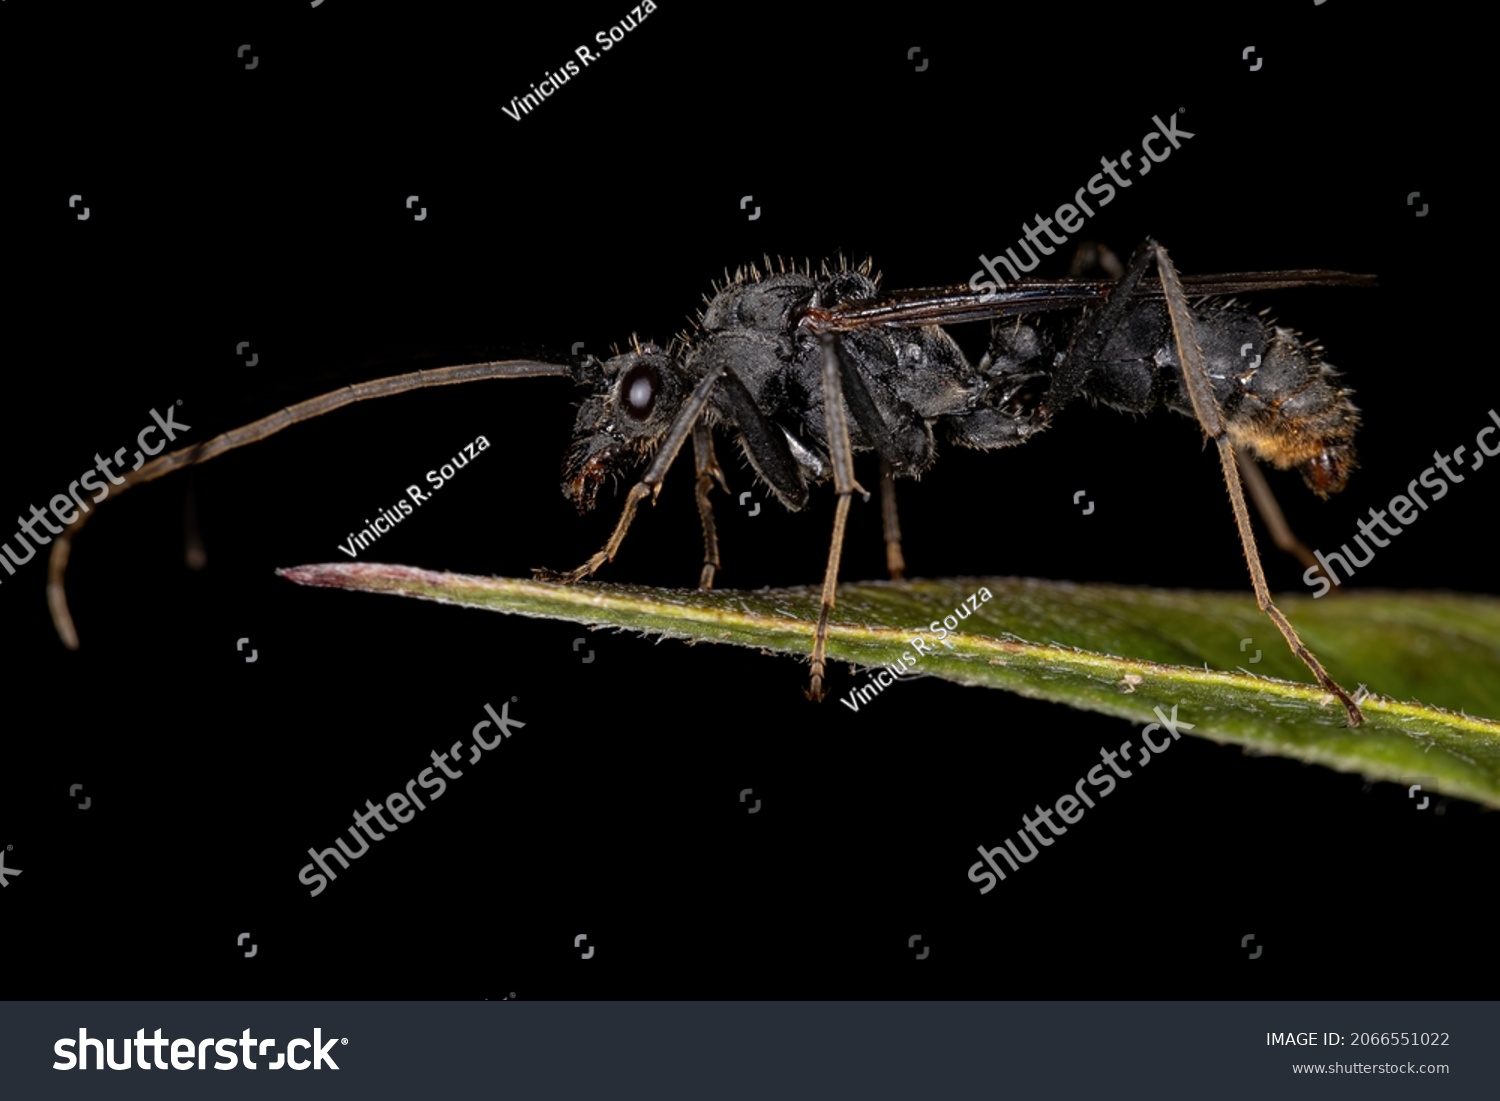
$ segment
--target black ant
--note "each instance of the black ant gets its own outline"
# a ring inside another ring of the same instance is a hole
[[[665,347],[640,342],[604,361],[588,354],[568,362],[509,360],[431,369],[354,385],[301,403],[242,428],[160,457],[127,476],[124,488],[209,459],[350,403],[422,388],[498,378],[562,376],[587,389],[564,465],[563,492],[587,513],[605,477],[633,471],[650,458],[605,546],[575,570],[537,576],[570,584],[588,577],[618,553],[641,500],[658,496],[666,473],[691,435],[694,447],[697,501],[706,545],[699,587],[711,587],[720,562],[709,493],[715,481],[729,491],[713,450],[714,428],[732,432],[751,466],[789,510],[803,509],[813,485],[832,480],[837,503],[812,652],[810,698],[823,698],[826,641],[851,497],[870,494],[854,479],[854,453],[874,450],[879,459],[888,568],[895,578],[904,572],[893,480],[920,475],[935,463],[940,442],[985,450],[1020,445],[1048,427],[1064,406],[1081,397],[1137,414],[1160,405],[1195,418],[1217,448],[1257,601],[1323,688],[1344,704],[1351,727],[1363,721],[1357,702],[1329,676],[1273,602],[1260,563],[1241,484],[1242,468],[1282,547],[1298,549],[1252,462],[1255,457],[1298,470],[1311,490],[1323,497],[1342,490],[1353,467],[1358,412],[1317,348],[1223,295],[1310,285],[1370,285],[1373,278],[1326,271],[1297,271],[1180,278],[1163,247],[1148,239],[1115,281],[1027,281],[982,293],[967,287],[881,293],[868,266],[736,273],[710,300],[691,331]],[[59,634],[71,649],[78,645],[62,585],[72,534],[66,531],[52,546],[48,598]],[[989,351],[971,365],[943,325],[994,320]]]

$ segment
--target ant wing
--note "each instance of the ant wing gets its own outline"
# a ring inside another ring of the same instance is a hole
[[[300,402],[240,428],[160,456],[125,474],[123,481],[110,496],[117,496],[131,487],[201,463],[241,447],[263,440],[292,426],[361,401],[404,393],[412,390],[500,378],[560,376],[578,380],[593,370],[593,358],[586,356],[572,364],[532,360],[492,361],[426,369],[355,384]],[[49,606],[58,635],[69,649],[78,649],[78,638],[66,601],[65,573],[73,539],[77,537],[90,513],[85,508],[73,525],[55,538],[50,555],[47,586]]]
[[[969,286],[912,289],[887,293],[874,298],[807,310],[802,324],[816,332],[852,331],[875,327],[900,328],[972,322],[1054,311],[1078,310],[1107,299],[1116,284],[1113,280],[1027,280],[1007,285],[1004,289],[981,291]],[[1318,269],[1180,277],[1184,290],[1192,296],[1214,296],[1303,287],[1376,286],[1376,276]],[[1138,294],[1161,298],[1161,283],[1153,278],[1140,286]]]

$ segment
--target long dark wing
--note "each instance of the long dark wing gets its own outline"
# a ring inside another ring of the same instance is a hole
[[[976,291],[967,286],[896,291],[874,298],[811,310],[803,324],[815,331],[848,331],[878,326],[896,328],[981,321],[1041,312],[1076,310],[1105,299],[1116,284],[1111,280],[1041,280],[1017,282],[997,291]],[[1190,296],[1215,296],[1304,287],[1375,286],[1376,276],[1318,269],[1182,277],[1181,282]],[[1161,283],[1154,277],[1142,284],[1139,293],[1156,298],[1162,296]]]

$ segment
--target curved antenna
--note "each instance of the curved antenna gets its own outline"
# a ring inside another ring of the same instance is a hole
[[[530,360],[504,360],[427,369],[351,385],[298,403],[244,426],[159,457],[124,475],[123,483],[114,490],[115,496],[130,488],[260,441],[293,426],[357,402],[399,394],[418,389],[458,384],[489,379],[557,376],[578,379],[581,366]],[[73,526],[54,538],[48,565],[47,599],[55,630],[68,650],[78,650],[79,641],[66,599],[65,576],[72,544],[90,513],[84,509]]]

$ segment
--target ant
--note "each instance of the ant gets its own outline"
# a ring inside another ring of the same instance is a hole
[[[1352,443],[1360,415],[1318,348],[1224,295],[1297,286],[1372,285],[1374,277],[1314,270],[1181,278],[1163,247],[1148,238],[1115,280],[1026,281],[982,293],[967,286],[881,293],[868,265],[738,272],[714,293],[689,332],[663,347],[633,340],[629,350],[603,360],[587,354],[567,362],[504,360],[425,370],[348,386],[144,464],[119,490],[207,460],[348,404],[423,388],[498,378],[561,376],[586,389],[564,465],[562,490],[583,513],[593,508],[604,477],[648,467],[627,493],[620,518],[604,547],[573,571],[535,571],[543,579],[576,584],[616,557],[641,501],[658,497],[666,474],[691,435],[705,548],[699,586],[710,589],[721,562],[709,495],[714,483],[729,491],[712,446],[715,427],[733,433],[751,467],[788,510],[805,508],[812,485],[832,480],[837,502],[811,659],[809,698],[823,699],[827,636],[851,498],[870,495],[854,476],[854,453],[877,452],[888,571],[898,579],[904,572],[893,480],[919,476],[935,463],[939,442],[985,450],[1022,445],[1078,397],[1137,414],[1162,406],[1195,419],[1218,453],[1257,602],[1322,688],[1343,703],[1351,727],[1364,720],[1356,701],[1331,678],[1272,600],[1258,555],[1241,482],[1242,473],[1279,546],[1311,559],[1286,526],[1253,459],[1297,469],[1310,489],[1323,498],[1343,489],[1356,462]],[[65,597],[64,571],[81,518],[52,545],[47,592],[55,626],[69,649],[78,645]],[[992,320],[990,348],[973,366],[943,325]]]

